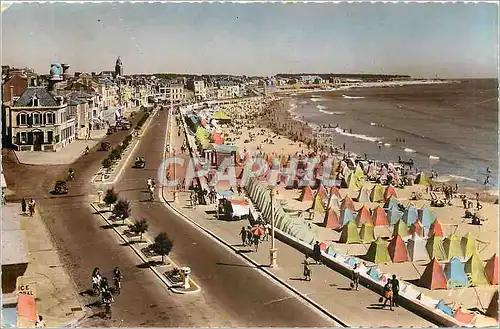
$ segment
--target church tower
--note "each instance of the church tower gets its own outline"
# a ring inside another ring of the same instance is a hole
[[[116,61],[115,68],[115,77],[123,76],[123,65],[121,60],[119,56]]]

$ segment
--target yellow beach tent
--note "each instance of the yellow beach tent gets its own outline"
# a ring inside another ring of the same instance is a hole
[[[393,237],[395,237],[399,234],[402,238],[403,237],[409,236],[409,231],[406,222],[401,219],[394,225],[393,233]]]
[[[369,243],[374,241],[375,240],[374,231],[374,226],[372,222],[367,222],[363,224],[360,231],[360,238],[362,242]]]
[[[316,194],[313,201],[312,209],[322,214],[325,213],[325,208],[323,204],[323,201],[319,193],[316,193]]]
[[[355,190],[360,190],[363,186],[366,180],[366,178],[362,170],[358,165],[355,170],[349,176],[347,180],[347,187]]]
[[[213,114],[212,119],[221,120],[231,120],[231,119],[228,115],[228,114],[221,110],[218,110]]]
[[[463,258],[463,254],[459,239],[456,234],[451,234],[451,235],[444,239],[443,245],[444,247],[446,260],[449,260],[454,257]]]
[[[483,285],[490,285],[486,275],[483,262],[478,254],[474,253],[468,260],[465,264],[465,270],[468,275],[470,281],[469,283],[474,286]]]
[[[426,244],[426,248],[429,255],[431,259],[435,258],[439,260],[445,260],[446,258],[446,253],[443,244],[443,238],[434,234],[433,233],[432,237],[427,240]]]
[[[431,182],[431,180],[427,177],[423,171],[417,175],[417,176],[415,180],[415,184],[418,184],[426,186],[430,186]]]
[[[372,189],[370,194],[370,198],[371,202],[381,202],[385,201],[384,198],[384,189],[382,185],[380,184],[376,184]]]
[[[355,243],[360,243],[361,241],[360,237],[358,232],[356,223],[353,221],[349,221],[342,229],[341,236],[339,242],[342,243],[348,243],[346,244]]]
[[[389,263],[392,261],[391,260],[388,249],[387,242],[385,241],[380,237],[378,237],[376,241],[372,242],[365,256],[365,259],[375,263]]]
[[[476,238],[472,236],[473,235],[469,232],[464,236],[462,237],[461,242],[462,251],[463,251],[465,258],[468,258],[472,256],[476,251]]]

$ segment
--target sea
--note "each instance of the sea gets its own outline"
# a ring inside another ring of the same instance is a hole
[[[295,95],[290,99],[291,113],[320,131],[321,139],[329,145],[341,146],[345,143],[346,149],[360,156],[383,161],[413,160],[419,169],[438,171],[438,181],[442,182],[457,183],[461,186],[498,190],[498,81],[491,79],[453,81],[449,83],[410,85],[399,85],[392,87],[374,87],[315,92]],[[483,184],[489,175],[489,184]]]

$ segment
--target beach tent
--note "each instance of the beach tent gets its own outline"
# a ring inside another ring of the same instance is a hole
[[[420,209],[419,210],[419,219],[422,225],[425,229],[429,229],[432,224],[435,220],[435,217],[433,213],[430,208],[424,207]]]
[[[426,241],[426,248],[429,255],[431,259],[435,258],[439,260],[444,260],[446,259],[446,255],[445,250],[443,245],[443,241],[442,237],[435,235],[434,235]]]
[[[330,189],[330,191],[329,195],[331,196],[335,196],[339,199],[342,199],[339,189],[335,186],[333,186]]]
[[[416,299],[420,301],[423,304],[431,308],[435,308],[436,306],[439,302],[439,300],[437,300],[428,296],[423,293],[420,293],[420,294]]]
[[[340,210],[340,204],[339,199],[338,197],[334,195],[330,195],[330,196],[328,200],[328,208],[334,209],[336,210]]]
[[[312,209],[322,214],[325,213],[325,208],[323,204],[323,201],[320,196],[319,193],[317,193],[313,200]]]
[[[415,206],[411,205],[409,205],[405,210],[402,218],[409,226],[415,223],[418,219],[418,210]]]
[[[384,190],[382,185],[377,183],[372,189],[370,194],[370,198],[371,202],[381,202],[385,201],[384,198]]]
[[[231,119],[226,112],[225,112],[221,110],[217,110],[212,116],[212,120],[213,119],[220,121],[230,121]]]
[[[488,279],[486,275],[484,266],[483,262],[478,254],[474,253],[468,260],[465,264],[465,270],[469,275],[469,284],[474,286],[483,285],[488,285],[489,283]]]
[[[352,268],[355,267],[353,266],[359,263],[359,260],[356,258],[354,257],[350,257],[348,258],[343,262],[347,265]]]
[[[354,213],[349,209],[342,209],[340,213],[340,220],[342,227],[346,225],[346,224],[354,221],[355,217],[354,218]]]
[[[486,311],[486,315],[496,319],[498,320],[499,314],[498,304],[499,302],[499,291],[497,290],[495,290],[489,305]]]
[[[389,254],[392,260],[392,262],[397,263],[409,262],[408,254],[408,251],[404,242],[401,236],[400,235],[396,235],[391,241],[389,244],[388,248]]]
[[[451,235],[445,238],[443,244],[445,252],[445,256],[447,260],[449,260],[453,257],[457,257],[464,258],[462,250],[460,245],[460,241],[456,234],[451,234]]]
[[[423,171],[417,175],[417,176],[414,182],[416,184],[418,184],[423,185],[427,187],[430,186],[431,182],[429,178],[427,177]]]
[[[361,190],[360,190],[357,198],[357,202],[370,202],[370,200],[369,191],[365,188],[361,188]]]
[[[335,256],[337,252],[336,251],[333,243],[331,244],[330,244],[326,250],[326,254],[331,256],[333,257]]]
[[[403,216],[403,212],[396,206],[397,207],[392,207],[387,210],[387,218],[390,225],[394,225],[395,224],[400,220],[401,220]]]
[[[216,144],[220,144],[218,145],[224,144],[224,140],[222,136],[215,130],[213,130],[211,136],[211,141]]]
[[[346,244],[355,243],[360,243],[361,241],[360,237],[359,236],[356,224],[352,221],[349,221],[347,225],[343,226],[340,239],[339,242],[342,243],[348,243]]]
[[[354,204],[352,199],[347,195],[342,201],[341,205],[341,209],[349,209],[354,212],[355,210]]]
[[[469,231],[466,235],[461,238],[461,244],[462,250],[464,254],[464,257],[467,258],[471,257],[476,251],[476,240]]]
[[[384,192],[384,201],[388,201],[392,196],[397,197],[397,194],[395,189],[392,185],[388,185],[390,186],[387,186]]]
[[[391,260],[388,249],[387,243],[380,237],[379,237],[373,242],[372,242],[365,256],[365,259],[375,263],[387,263],[391,262]]]
[[[322,184],[320,184],[317,191],[317,195],[318,193],[320,197],[323,202],[326,202],[324,201],[328,200],[328,196],[327,192],[325,188]]]
[[[312,190],[310,186],[305,186],[302,190],[301,194],[299,198],[299,201],[303,201],[301,202],[308,201],[313,201],[313,194]]]
[[[486,262],[485,271],[489,282],[493,285],[498,285],[498,256],[495,254]]]
[[[367,275],[373,279],[373,280],[378,281],[380,280],[380,269],[379,271],[378,267],[372,267],[368,270]]]
[[[491,317],[484,315],[480,313],[476,313],[475,317],[471,323],[472,326],[478,328],[484,328],[488,327],[493,328],[498,328],[499,324],[498,321],[498,317],[496,318]]]
[[[422,237],[421,237],[417,235],[413,235],[408,241],[408,243],[407,247],[409,256],[412,262],[423,261],[429,261],[429,256],[426,249],[425,242]]]
[[[408,228],[406,223],[402,220],[400,220],[394,225],[393,232],[393,237],[400,235],[402,237],[407,237],[409,234]]]
[[[196,131],[195,135],[196,141],[199,147],[203,148],[203,149],[207,148],[210,144],[210,134],[207,129],[203,128],[204,127],[199,126]]]
[[[402,293],[407,297],[413,299],[417,299],[420,294],[421,294],[419,290],[416,289],[414,285],[410,284],[408,284],[404,289],[399,292]]]
[[[445,273],[447,280],[449,288],[468,287],[468,280],[464,265],[460,259],[453,257],[450,262],[446,264],[445,269]]]
[[[337,213],[334,209],[330,208],[325,214],[323,225],[325,228],[334,229],[339,229],[341,226],[340,220],[337,214]]]
[[[347,181],[346,180],[347,186],[348,188],[352,189],[357,190],[361,189],[366,180],[366,178],[362,170],[358,165],[355,170],[349,175]]]
[[[420,225],[420,221],[416,221],[413,225],[412,224],[409,230],[409,234],[412,235],[416,234],[420,236],[423,236],[423,228],[421,224]]]
[[[367,207],[363,206],[358,210],[358,211],[355,221],[358,226],[360,226],[365,223],[370,222],[371,218],[370,210]]]
[[[440,222],[437,219],[431,224],[428,235],[430,237],[434,235],[441,237],[443,237],[444,236],[442,226]]]
[[[384,206],[385,209],[391,208],[400,204],[400,202],[395,196],[391,196],[388,200],[385,201]]]
[[[450,316],[454,315],[453,314],[453,311],[451,307],[447,305],[443,299],[441,299],[436,306],[436,310],[437,309]]]
[[[466,309],[465,311],[460,307],[458,308],[457,308],[453,314],[453,316],[455,319],[456,320],[463,324],[470,325],[472,322],[475,316],[475,313],[467,311]]]
[[[420,276],[419,284],[424,287],[431,290],[442,289],[447,289],[447,281],[445,275],[441,266],[434,257],[427,265],[421,277]]]
[[[374,230],[374,226],[371,222],[367,222],[362,225],[360,232],[360,238],[362,242],[367,243],[373,242],[375,239]]]
[[[17,328],[29,328],[33,327],[38,318],[38,314],[36,302],[34,296],[29,295],[19,294],[17,301]]]
[[[377,206],[374,210],[372,216],[372,221],[374,226],[388,226],[388,222],[386,214],[384,210],[379,206]]]

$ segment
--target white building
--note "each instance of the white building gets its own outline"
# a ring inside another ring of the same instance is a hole
[[[7,132],[15,149],[22,151],[55,151],[63,147],[72,142],[75,138],[77,118],[68,114],[67,105],[61,96],[55,96],[46,89],[42,87],[38,87],[32,80],[29,86],[23,94],[8,108],[6,120]]]

